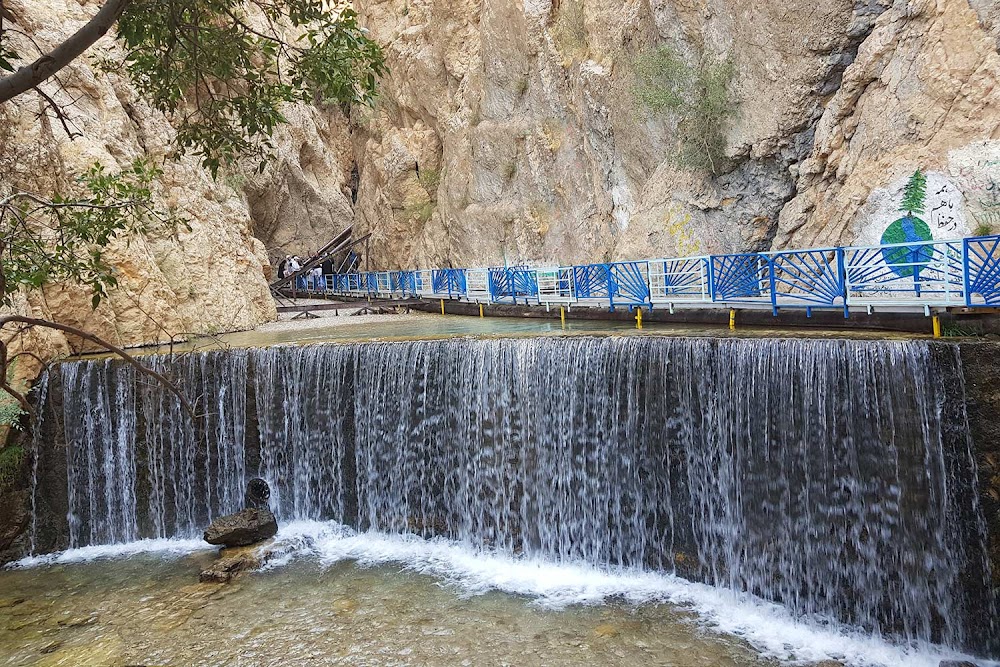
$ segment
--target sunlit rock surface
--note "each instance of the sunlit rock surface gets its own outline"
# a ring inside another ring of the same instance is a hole
[[[169,160],[173,129],[164,117],[150,108],[123,77],[96,69],[99,59],[118,56],[111,40],[104,40],[60,73],[61,87],[48,83],[44,89],[64,107],[72,138],[35,95],[28,93],[0,106],[0,193],[24,190],[48,196],[70,191],[74,178],[98,161],[111,170],[127,166],[137,157],[146,157],[165,170],[156,191],[157,204],[188,219],[190,227],[155,226],[139,237],[118,239],[110,250],[120,285],[96,311],[91,310],[90,294],[78,288],[56,286],[18,302],[16,311],[50,317],[67,324],[79,326],[123,345],[166,340],[177,335],[245,329],[275,318],[275,310],[265,282],[270,270],[264,245],[252,235],[253,224],[245,196],[223,176],[216,182],[194,159]],[[101,3],[62,0],[4,3],[18,20],[18,25],[44,49],[58,43],[85,22]],[[29,345],[48,354],[66,350],[63,336],[42,334]],[[18,43],[20,52],[32,53],[32,46]]]
[[[750,2],[745,0],[622,2],[606,0],[439,2],[420,0],[356,1],[363,23],[385,48],[389,68],[375,109],[291,105],[276,138],[275,161],[261,174],[234,168],[214,182],[193,160],[165,161],[160,200],[192,219],[192,231],[159,229],[114,250],[123,286],[94,314],[85,295],[71,288],[51,289],[24,306],[127,343],[162,340],[180,332],[245,329],[275,316],[265,288],[268,265],[287,253],[310,254],[352,221],[358,233],[371,232],[372,268],[531,262],[573,262],[876,241],[893,218],[904,179],[918,166],[930,172],[928,224],[936,238],[1000,228],[1000,139],[997,135],[1000,22],[995,4],[984,0]],[[61,75],[67,91],[50,90],[67,107],[71,130],[83,135],[71,141],[53,117],[39,118],[41,101],[30,94],[0,108],[0,187],[51,191],[97,159],[113,167],[144,154],[161,161],[173,131],[120,76],[98,74],[94,62],[117,53],[107,38]],[[714,178],[685,164],[677,155],[685,136],[676,113],[651,113],[635,97],[635,64],[666,45],[690,64],[732,58],[735,108],[723,124],[726,158]],[[94,13],[97,1],[17,0],[6,5],[41,46],[54,44]],[[31,344],[56,351],[64,344],[58,336]]]

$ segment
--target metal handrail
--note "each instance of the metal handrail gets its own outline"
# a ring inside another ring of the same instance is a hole
[[[872,246],[852,246],[709,255],[562,266],[424,269],[327,275],[324,292],[348,296],[423,297],[490,303],[529,303],[641,308],[696,304],[700,307],[770,306],[776,315],[781,308],[843,309],[846,317],[852,307],[892,306],[914,310],[958,306],[973,307],[1000,307],[1000,234],[955,240],[916,241]]]

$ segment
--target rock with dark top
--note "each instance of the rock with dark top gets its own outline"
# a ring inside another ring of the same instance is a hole
[[[227,548],[222,550],[219,558],[211,566],[200,573],[199,580],[203,583],[226,583],[246,572],[258,570],[266,564],[273,554],[269,544],[260,544],[249,547]]]
[[[256,478],[249,481],[244,496],[244,508],[268,509],[269,505],[270,491],[268,483],[264,480],[260,478]]]
[[[939,662],[939,667],[979,667],[976,663],[969,661],[962,661],[944,660]]]
[[[251,545],[273,537],[277,532],[277,524],[275,516],[268,509],[248,508],[239,512],[216,519],[204,532],[204,540],[210,544],[231,547]]]

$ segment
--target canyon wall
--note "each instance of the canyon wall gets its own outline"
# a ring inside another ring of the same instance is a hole
[[[72,192],[74,179],[97,161],[113,172],[130,165],[136,158],[146,157],[164,170],[154,192],[157,205],[186,219],[190,225],[155,225],[146,232],[115,240],[108,251],[119,285],[96,310],[92,309],[90,293],[74,285],[55,285],[19,297],[14,311],[41,316],[84,328],[122,346],[164,340],[190,333],[209,333],[251,328],[276,316],[266,279],[271,270],[264,245],[256,238],[243,183],[228,175],[215,182],[194,158],[169,159],[173,130],[165,117],[149,107],[124,77],[100,70],[99,61],[119,55],[113,40],[105,39],[58,74],[59,85],[48,83],[41,86],[65,111],[65,127],[37,94],[30,92],[0,106],[0,195],[23,190],[45,196]],[[56,45],[91,18],[100,3],[69,0],[17,0],[3,4],[17,19],[16,27],[32,38],[14,34],[12,42],[25,57]],[[304,108],[295,132],[288,130],[279,145],[284,154],[309,141],[316,132],[313,116],[322,124],[321,113]],[[39,333],[27,341],[27,347],[50,357],[70,350],[63,335]],[[281,190],[282,177],[274,176],[257,186],[261,192]]]
[[[593,261],[817,245],[876,243],[897,212],[902,185],[917,167],[928,172],[927,224],[937,238],[1000,230],[1000,9],[990,0],[791,0],[787,2],[726,0],[356,0],[362,22],[385,48],[389,71],[374,109],[292,105],[276,139],[276,158],[263,175],[234,168],[214,182],[192,159],[164,159],[173,132],[168,121],[141,101],[126,79],[96,69],[97,61],[117,55],[113,40],[106,39],[59,75],[63,86],[47,88],[66,107],[72,139],[31,93],[0,107],[0,190],[55,191],[96,160],[114,168],[144,154],[164,166],[158,198],[191,221],[191,229],[155,229],[112,248],[122,286],[94,313],[81,290],[60,286],[24,298],[21,310],[43,313],[127,344],[165,339],[174,334],[248,328],[275,316],[265,282],[271,268],[285,253],[310,254],[352,222],[358,234],[372,232],[370,268]],[[701,65],[727,64],[731,104],[714,125],[724,144],[708,170],[685,159],[691,118],[678,111],[652,109],[637,92],[637,74],[665,52],[678,59],[678,76],[696,77]],[[65,37],[96,11],[96,0],[19,0],[4,3],[43,49]]]
[[[576,262],[832,244],[875,243],[898,214],[899,195],[908,176],[918,167],[929,173],[926,220],[936,239],[1000,230],[1000,53],[1000,10],[988,0],[836,0],[773,2],[734,0],[554,1],[358,0],[364,20],[387,50],[390,74],[383,86],[383,100],[374,111],[354,111],[351,130],[360,177],[355,214],[360,229],[374,233],[373,265],[381,268],[509,262]],[[636,72],[665,46],[689,65],[729,60],[734,70],[729,86],[736,106],[721,125],[727,159],[712,177],[677,158],[686,135],[677,113],[652,111],[636,95]]]

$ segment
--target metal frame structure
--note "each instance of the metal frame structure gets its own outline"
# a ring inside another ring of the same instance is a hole
[[[769,308],[775,314],[786,308],[842,310],[846,318],[852,309],[930,312],[950,308],[1000,307],[1000,235],[951,240],[914,242],[875,246],[836,247],[753,253],[741,253],[566,266],[451,268],[327,275],[325,294],[357,297],[450,299],[485,304],[530,304],[614,308]]]

